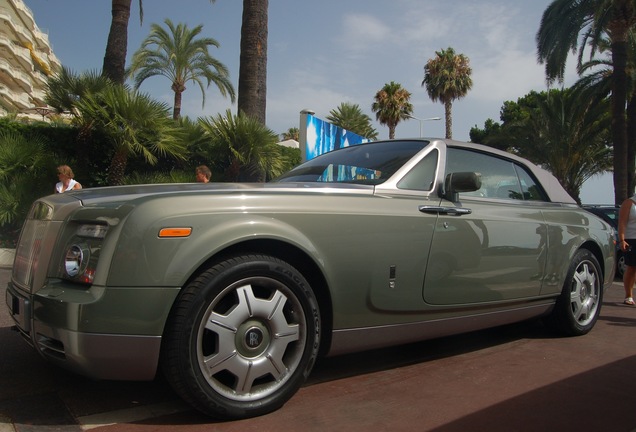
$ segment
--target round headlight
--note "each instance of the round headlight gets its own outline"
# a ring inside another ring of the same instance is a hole
[[[73,245],[69,247],[66,253],[65,260],[65,270],[67,275],[71,277],[77,276],[81,271],[81,269],[88,258],[88,256],[85,256],[84,250],[78,245]]]

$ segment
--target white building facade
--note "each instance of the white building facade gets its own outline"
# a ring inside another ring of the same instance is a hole
[[[47,81],[47,77],[61,68],[61,63],[53,53],[47,35],[38,28],[31,11],[22,0],[0,0],[0,116],[6,115],[10,113],[27,113],[38,114],[44,116],[47,111],[44,99],[44,91]]]

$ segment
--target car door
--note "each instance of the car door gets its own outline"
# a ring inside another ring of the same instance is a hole
[[[385,197],[377,214],[385,214],[373,235],[376,248],[365,252],[371,263],[366,270],[371,274],[369,300],[374,309],[385,311],[421,311],[427,307],[422,299],[421,288],[425,276],[429,253],[438,217],[437,213],[424,213],[420,211],[421,206],[438,208],[441,201],[436,191],[438,171],[444,168],[439,166],[440,151],[436,148],[431,148],[425,156],[408,170],[406,174],[393,184],[376,188],[376,195]],[[388,321],[395,322],[395,316],[390,316]],[[403,317],[408,320],[408,315]]]
[[[423,293],[426,303],[438,305],[453,305],[512,300],[539,295],[545,271],[548,235],[542,212],[542,205],[545,195],[538,184],[524,168],[512,161],[469,149],[448,147],[446,154],[446,174],[471,171],[481,175],[481,189],[471,192],[459,193],[457,202],[443,200],[441,206],[452,208],[459,207],[465,210],[460,213],[440,213],[435,226],[424,282]]]

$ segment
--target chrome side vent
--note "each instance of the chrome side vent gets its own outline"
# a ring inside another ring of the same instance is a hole
[[[37,344],[39,349],[45,356],[52,357],[59,360],[64,360],[66,359],[64,346],[62,342],[58,340],[50,338],[40,334],[37,334]]]

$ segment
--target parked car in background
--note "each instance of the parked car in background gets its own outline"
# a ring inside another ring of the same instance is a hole
[[[179,395],[201,412],[223,419],[243,418],[267,413],[282,406],[300,388],[321,355],[331,356],[445,336],[530,319],[543,319],[549,327],[566,336],[584,335],[594,327],[600,312],[604,289],[613,282],[615,268],[614,229],[602,219],[579,207],[548,172],[514,155],[475,144],[439,139],[376,141],[348,147],[316,157],[268,184],[196,184],[142,185],[86,189],[43,197],[35,202],[22,229],[6,301],[19,331],[47,361],[97,379],[152,380],[160,368]]]
[[[583,208],[597,215],[614,227],[614,228],[618,234],[619,206],[603,205],[583,205]],[[616,242],[616,260],[617,266],[616,271],[616,275],[622,279],[625,269],[625,259],[624,254],[617,241]],[[617,236],[616,240],[618,240]]]

